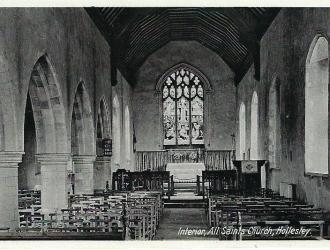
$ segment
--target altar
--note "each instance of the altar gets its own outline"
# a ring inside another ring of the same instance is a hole
[[[174,182],[184,183],[195,182],[197,181],[197,175],[202,176],[202,171],[204,171],[205,167],[204,163],[167,163],[166,167],[166,171],[169,171],[171,176],[172,174]]]

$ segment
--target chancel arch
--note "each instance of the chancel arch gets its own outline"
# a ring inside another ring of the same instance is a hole
[[[243,101],[240,105],[239,112],[239,159],[243,159],[241,160],[247,159],[246,150],[246,107]]]
[[[207,121],[207,97],[212,87],[204,74],[194,67],[185,63],[181,63],[166,71],[161,77],[157,83],[156,90],[160,97],[160,108],[162,131],[162,139],[161,143],[164,148],[193,147],[204,147]]]
[[[328,40],[323,36],[318,36],[313,40],[308,53],[306,62],[305,89],[305,173],[328,174],[328,108],[329,94],[328,90],[329,78],[329,61]]]

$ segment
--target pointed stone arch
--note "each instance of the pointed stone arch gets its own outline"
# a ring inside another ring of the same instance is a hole
[[[32,153],[35,160],[35,174],[40,173],[40,177],[36,184],[41,187],[41,201],[42,208],[45,213],[49,212],[53,212],[66,206],[67,202],[67,191],[66,184],[67,166],[69,158],[68,136],[67,131],[65,110],[60,85],[57,80],[56,73],[47,54],[39,58],[33,67],[30,78],[26,98],[26,104],[25,111],[28,107],[31,113],[32,119],[24,119],[24,122],[34,122],[33,131],[32,135],[35,139],[34,150],[30,151],[26,147],[24,151]],[[24,157],[29,158],[26,154],[23,158],[22,165],[25,165]],[[24,135],[23,141],[28,140]],[[24,124],[24,129],[29,124]]]
[[[75,175],[73,185],[72,192],[76,194],[92,194],[94,191],[93,169],[96,156],[95,134],[93,117],[90,99],[86,88],[82,80],[78,85],[75,93],[72,111],[71,130],[71,151],[73,159],[73,171]]]
[[[37,146],[37,154],[48,153],[68,153],[68,142],[67,129],[65,119],[66,116],[60,87],[57,80],[55,71],[47,55],[44,55],[38,59],[32,70],[28,90],[28,96],[30,97],[31,101],[36,128]]]
[[[74,99],[72,111],[71,130],[71,151],[73,155],[95,155],[95,146],[93,118],[92,110],[88,93],[85,86],[82,80],[78,85],[76,89]]]

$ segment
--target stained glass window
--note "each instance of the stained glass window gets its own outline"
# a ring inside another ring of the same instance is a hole
[[[181,68],[173,72],[166,78],[162,88],[163,112],[164,140],[164,145],[200,145],[204,144],[204,107],[203,103],[204,99],[204,93],[203,84],[199,78],[187,68]]]

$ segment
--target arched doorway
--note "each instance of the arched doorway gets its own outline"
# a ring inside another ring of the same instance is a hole
[[[105,148],[108,148],[112,143],[110,136],[111,135],[110,118],[108,107],[104,98],[102,98],[99,106],[97,118],[97,135],[96,139],[97,157],[95,162],[94,175],[94,189],[105,189],[109,184],[109,188],[111,185],[111,176],[110,155]]]
[[[30,79],[25,110],[24,137],[24,146],[25,154],[19,167],[18,176],[19,188],[28,189],[41,190],[41,203],[44,213],[53,212],[58,209],[65,208],[67,204],[67,189],[66,185],[67,167],[69,158],[68,149],[68,140],[65,119],[65,113],[60,88],[55,77],[54,71],[47,56],[42,56],[36,63],[33,68]]]
[[[244,160],[246,159],[246,111],[245,104],[242,102],[240,106],[239,113],[239,159]]]
[[[73,160],[73,169],[74,177],[72,180],[72,188],[71,192],[77,194],[90,194],[94,192],[93,181],[93,169],[96,156],[96,151],[92,111],[89,97],[83,82],[80,82],[77,87],[74,99],[71,124],[71,149]]]
[[[306,64],[305,100],[305,173],[328,174],[328,103],[329,95],[328,91],[329,77],[329,67],[328,42],[326,38],[322,36],[317,36],[314,40],[311,46],[307,57]]]

